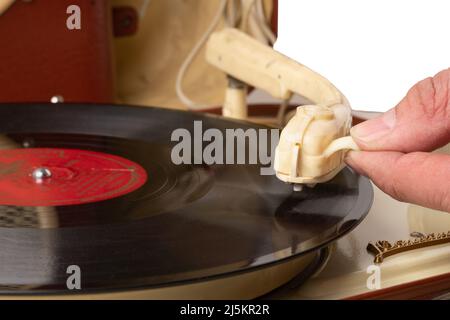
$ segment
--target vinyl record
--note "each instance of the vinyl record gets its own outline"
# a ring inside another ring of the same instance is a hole
[[[9,104],[0,106],[0,294],[70,294],[67,287],[68,269],[72,265],[81,269],[82,293],[152,288],[225,276],[275,264],[320,248],[340,237],[361,222],[371,206],[373,194],[370,182],[347,168],[331,181],[297,192],[273,175],[261,175],[261,164],[174,164],[171,154],[177,142],[171,140],[174,130],[182,128],[195,137],[194,121],[201,121],[203,130],[214,128],[224,133],[226,129],[269,129],[264,126],[195,113],[154,108],[104,105],[83,105]],[[52,176],[45,177],[48,168]]]

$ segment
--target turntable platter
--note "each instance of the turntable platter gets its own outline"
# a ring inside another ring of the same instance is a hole
[[[13,202],[5,200],[4,180],[9,179],[2,169],[0,179],[0,263],[0,294],[67,294],[67,268],[72,265],[79,266],[82,276],[82,293],[105,292],[120,290],[140,290],[217,278],[243,273],[305,255],[328,244],[352,229],[364,218],[372,203],[372,189],[369,181],[348,169],[344,170],[330,182],[297,193],[273,175],[260,175],[260,165],[227,164],[174,164],[171,160],[171,133],[180,127],[192,132],[194,121],[201,120],[204,127],[222,130],[230,128],[266,128],[259,125],[195,113],[154,108],[101,105],[37,105],[0,105],[0,131],[4,147],[0,151],[0,170],[5,167],[5,151],[20,150],[38,154],[44,150],[66,150],[61,157],[79,157],[79,153],[107,155],[106,166],[110,166],[109,159],[121,159],[136,170],[138,183],[123,192],[89,201],[71,201],[60,204],[56,202]],[[128,181],[123,177],[122,185]]]

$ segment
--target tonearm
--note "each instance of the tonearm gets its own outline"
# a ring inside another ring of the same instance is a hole
[[[288,99],[294,92],[309,100],[311,104],[300,106],[281,132],[279,143],[275,150],[274,168],[279,179],[297,186],[305,185],[312,185],[330,180],[344,167],[345,150],[358,148],[354,141],[349,135],[351,124],[351,108],[346,98],[332,83],[322,76],[303,65],[285,56],[266,45],[261,43],[244,33],[232,28],[226,28],[211,35],[207,43],[206,58],[208,62],[220,69],[233,78],[255,87],[267,91],[275,98]],[[247,114],[247,106],[237,87],[230,87],[227,92],[224,107],[224,115],[236,118],[245,118]]]

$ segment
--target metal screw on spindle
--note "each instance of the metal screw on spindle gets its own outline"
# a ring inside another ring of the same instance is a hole
[[[25,140],[22,142],[22,146],[25,148],[30,148],[32,145],[32,141],[30,140]]]
[[[50,178],[52,174],[50,170],[48,168],[40,167],[42,168],[37,168],[32,172],[32,176],[33,178],[36,182],[40,182],[45,179]]]

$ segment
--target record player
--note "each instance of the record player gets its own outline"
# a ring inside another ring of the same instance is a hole
[[[347,134],[353,121],[362,121],[373,115],[351,113],[349,102],[326,78],[270,49],[276,22],[276,1],[198,1],[190,3],[175,1],[116,1],[106,2],[78,1],[87,27],[75,30],[54,27],[67,18],[69,1],[28,3],[9,1],[0,19],[0,39],[10,39],[10,46],[0,53],[2,63],[0,103],[0,298],[35,299],[247,299],[251,298],[288,299],[427,297],[443,296],[450,287],[449,216],[445,214],[394,201],[344,164],[345,150],[358,148]],[[281,107],[246,104],[249,87],[264,90],[283,101]],[[38,28],[31,24],[21,24],[12,38],[10,32],[19,15],[29,15],[38,20],[45,18],[49,9],[59,18]],[[368,281],[374,269],[381,270],[381,285],[373,287]],[[206,19],[195,19],[201,7]],[[293,93],[301,94],[301,100],[291,100]],[[16,62],[27,58],[25,65]]]

